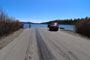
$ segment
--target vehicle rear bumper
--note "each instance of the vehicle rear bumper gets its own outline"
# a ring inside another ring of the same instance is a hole
[[[58,27],[49,27],[50,30],[58,30],[60,28]]]

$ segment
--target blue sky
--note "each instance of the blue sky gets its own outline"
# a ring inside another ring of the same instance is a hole
[[[24,21],[37,22],[44,22],[57,19],[65,19],[76,18],[80,18],[88,16],[90,17],[90,0],[0,0],[0,6],[6,14],[7,14],[11,17],[14,17],[20,20],[20,21]]]

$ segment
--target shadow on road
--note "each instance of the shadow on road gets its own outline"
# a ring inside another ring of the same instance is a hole
[[[48,29],[48,31],[54,32],[58,32],[59,31],[53,30]]]

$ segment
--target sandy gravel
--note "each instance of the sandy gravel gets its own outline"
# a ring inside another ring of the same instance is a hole
[[[64,30],[60,30],[60,31],[70,34],[74,36],[80,37],[85,39],[90,40],[90,38],[88,38],[88,37],[75,32],[71,31]]]
[[[34,29],[32,28],[28,29],[30,28],[25,29],[17,38],[16,38],[6,46],[2,49],[0,51],[0,60],[39,60],[38,50],[37,46],[37,42]]]
[[[89,40],[85,38],[83,38],[77,35],[73,34],[66,33],[65,31],[50,31],[46,28],[31,28],[29,29],[30,28],[26,29],[16,38],[10,43],[7,46],[0,50],[0,60],[90,60],[90,40]]]
[[[54,56],[56,59],[57,60],[90,60],[90,40],[87,39],[83,37],[83,38],[77,35],[67,33],[63,31],[57,31],[59,32],[52,31],[48,31],[48,29],[41,28],[40,30],[39,28],[39,31],[41,35],[42,38],[47,46],[50,51]]]
[[[21,34],[21,31],[22,33],[24,29],[19,29],[21,30],[16,31],[8,36],[4,36],[1,38],[0,39],[0,49],[1,49],[6,46],[6,45],[12,41]]]

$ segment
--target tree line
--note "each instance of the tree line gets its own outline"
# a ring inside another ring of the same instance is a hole
[[[55,20],[47,22],[43,22],[42,24],[48,24],[54,22],[58,23],[59,24],[65,24],[74,25],[79,22],[83,20],[90,20],[90,17],[86,17],[84,18],[72,19],[59,20]]]

